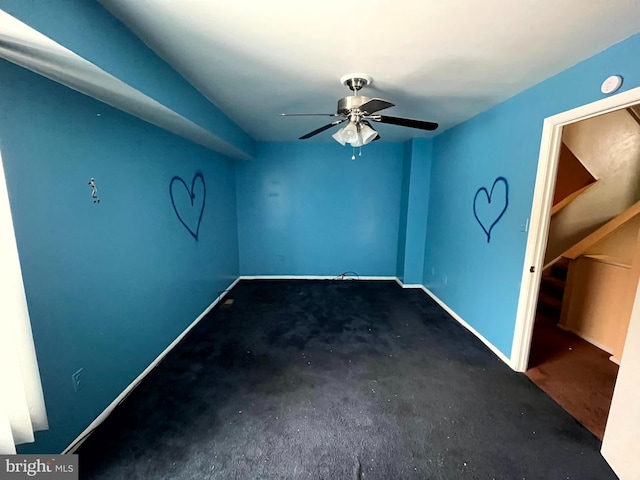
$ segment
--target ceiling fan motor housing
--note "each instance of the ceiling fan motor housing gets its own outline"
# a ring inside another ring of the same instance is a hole
[[[370,100],[370,98],[365,96],[347,96],[338,100],[337,113],[341,115],[348,115],[353,110],[358,108],[362,105]]]

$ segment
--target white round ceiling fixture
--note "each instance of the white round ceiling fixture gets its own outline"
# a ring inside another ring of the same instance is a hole
[[[615,92],[621,87],[623,80],[621,76],[617,75],[612,75],[603,82],[601,86],[601,92],[604,94],[610,94]]]

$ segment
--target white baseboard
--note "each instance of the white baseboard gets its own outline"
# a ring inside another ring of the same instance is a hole
[[[232,289],[240,280],[239,276],[223,292],[168,346],[163,351],[138,377],[131,382],[123,392],[118,395],[104,411],[73,441],[62,451],[62,454],[73,453],[88,437],[113,411],[138,385],[163,359],[216,305],[228,291]]]
[[[469,324],[465,321],[454,311],[425,286],[417,284],[410,284],[404,285],[403,283],[403,288],[412,288],[421,289],[459,323],[473,334],[481,341],[499,358],[511,368],[514,369],[510,359]]]
[[[334,280],[360,280],[371,281],[375,280],[392,281],[398,281],[397,277],[393,276],[345,276],[344,278],[340,279],[340,275],[323,276],[315,275],[258,275],[256,276],[240,276],[238,280]]]

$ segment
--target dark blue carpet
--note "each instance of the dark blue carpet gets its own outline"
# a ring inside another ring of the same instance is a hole
[[[616,478],[599,453],[600,442],[522,374],[514,373],[420,290],[403,290],[394,282],[342,281],[242,281],[226,296],[236,301],[230,309],[216,307],[164,360],[79,449],[82,479],[317,479],[336,480],[459,479],[552,479],[603,480]]]

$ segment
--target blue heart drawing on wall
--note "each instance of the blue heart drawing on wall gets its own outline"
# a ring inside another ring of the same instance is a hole
[[[201,222],[205,206],[206,192],[206,187],[203,175],[199,171],[194,175],[190,189],[184,180],[180,176],[175,176],[171,179],[170,186],[170,196],[174,210],[179,220],[187,230],[197,241]]]
[[[507,209],[508,205],[509,188],[507,179],[500,176],[495,179],[490,192],[484,186],[478,189],[474,197],[473,207],[474,215],[487,237],[487,242],[490,243],[492,229],[500,221]],[[494,190],[498,184],[504,184],[504,197],[496,193],[496,198],[494,198]],[[478,197],[482,192],[485,196]]]

